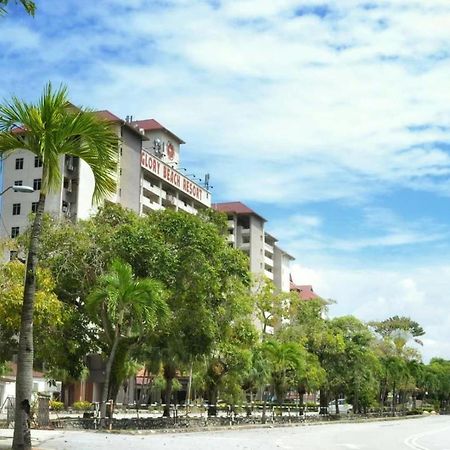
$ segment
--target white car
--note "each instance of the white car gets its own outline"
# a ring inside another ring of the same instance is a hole
[[[338,406],[339,414],[347,414],[353,412],[353,406],[347,403],[346,403],[345,399],[339,399],[338,402]],[[336,405],[335,401],[334,400],[328,404],[328,413],[331,414],[337,414]]]

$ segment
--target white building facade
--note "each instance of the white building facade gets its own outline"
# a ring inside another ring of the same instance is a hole
[[[280,248],[277,244],[277,239],[265,231],[265,227],[266,219],[244,204],[240,202],[230,202],[226,203],[217,203],[213,204],[213,208],[220,212],[227,214],[228,222],[228,242],[236,248],[240,249],[249,256],[250,271],[254,274],[262,274],[272,280],[277,288],[284,292],[290,292],[290,262],[295,259]]]
[[[123,120],[106,110],[96,112],[101,119],[109,121],[121,141],[118,148],[117,191],[106,200],[118,203],[140,214],[145,214],[151,211],[168,208],[185,211],[195,215],[199,209],[211,207],[211,195],[206,187],[191,180],[178,170],[180,159],[180,147],[184,142],[174,134],[153,119],[139,121]],[[36,211],[42,180],[42,161],[27,150],[20,150],[11,154],[3,160],[3,189],[17,184],[35,188],[33,193],[20,193],[10,189],[2,196],[0,213],[1,217],[0,238],[15,237],[28,227],[31,213]],[[71,220],[86,219],[96,211],[98,205],[91,204],[94,187],[94,180],[91,170],[85,162],[75,157],[66,156],[59,159],[62,176],[60,188],[48,194],[46,201],[46,211],[58,218],[67,218]],[[4,258],[9,258],[5,253]]]

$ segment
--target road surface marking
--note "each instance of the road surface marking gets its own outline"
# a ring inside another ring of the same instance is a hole
[[[441,432],[450,429],[450,427],[447,426],[447,427],[440,429],[424,432],[409,436],[409,437],[404,440],[404,444],[409,447],[415,450],[430,450],[429,448],[422,445],[417,442],[420,439],[426,436],[427,436]]]

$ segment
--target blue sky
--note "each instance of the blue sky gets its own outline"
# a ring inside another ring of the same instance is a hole
[[[281,246],[296,257],[292,272],[297,283],[313,285],[318,293],[337,301],[330,314],[355,314],[364,320],[381,319],[394,314],[407,314],[422,323],[426,330],[424,358],[437,354],[450,358],[450,176],[450,92],[447,85],[450,78],[450,8],[447,0],[322,1],[268,0],[160,0],[99,0],[95,2],[75,0],[37,0],[38,10],[34,20],[13,7],[9,16],[0,20],[2,40],[0,98],[14,94],[27,99],[35,98],[46,81],[67,83],[74,103],[139,118],[153,117],[187,141],[182,154],[183,164],[200,175],[210,171],[215,201],[242,200],[269,220],[268,229],[279,237]]]

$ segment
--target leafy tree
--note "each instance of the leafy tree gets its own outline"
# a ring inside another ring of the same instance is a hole
[[[422,345],[420,337],[425,334],[424,330],[418,323],[407,317],[394,316],[383,321],[373,322],[369,323],[380,338],[380,340],[377,347],[384,374],[381,381],[380,396],[381,404],[384,405],[388,392],[392,390],[392,411],[395,415],[396,409],[397,397],[401,389],[407,384],[410,379],[410,375],[408,366],[408,362],[415,360],[420,361],[420,356],[417,350],[407,345],[411,340],[416,343]]]
[[[366,408],[375,400],[376,396],[377,376],[380,368],[378,359],[373,350],[372,344],[374,340],[374,337],[367,325],[352,316],[334,318],[331,322],[339,331],[343,337],[345,345],[343,352],[337,354],[334,360],[334,367],[329,382],[330,387],[336,400],[341,395],[345,394],[353,403],[354,412],[359,412],[361,407]],[[336,408],[338,413],[338,402],[336,401]]]
[[[268,327],[279,327],[284,319],[288,318],[290,314],[291,306],[297,301],[298,297],[295,293],[288,293],[277,290],[275,284],[268,278],[264,276],[256,276],[253,283],[252,290],[255,302],[256,316],[260,323],[263,340],[267,335],[268,331]]]
[[[20,3],[25,10],[29,15],[34,16],[35,14],[36,6],[34,1],[30,0],[15,0],[15,4]],[[0,0],[0,16],[1,16],[8,13],[7,9],[8,5],[10,2],[10,0]]]
[[[171,321],[160,333],[157,339],[149,344],[156,352],[153,356],[161,358],[167,382],[165,415],[169,415],[171,393],[170,386],[177,367],[181,364],[188,364],[200,356],[208,356],[217,348],[217,344],[225,334],[224,330],[242,315],[242,307],[246,308],[244,290],[249,283],[247,262],[242,252],[229,247],[224,237],[214,223],[205,218],[166,210],[142,218],[142,227],[128,228],[121,251],[133,258],[132,265],[138,264],[141,269],[163,281],[170,291],[168,303],[172,312]],[[141,244],[146,249],[156,237],[164,243],[164,249],[158,256],[167,262],[163,265],[155,262],[155,255],[141,249]]]
[[[167,306],[165,302],[166,293],[160,283],[151,279],[136,279],[133,274],[131,266],[119,260],[114,260],[111,266],[110,272],[100,277],[97,286],[86,299],[86,306],[92,317],[101,326],[109,352],[105,372],[105,381],[102,394],[101,419],[106,418],[106,403],[109,397],[110,390],[111,372],[120,343],[125,340],[128,347],[153,330],[158,323],[164,321],[169,315]]]
[[[11,360],[13,355],[17,353],[17,331],[20,326],[20,315],[23,296],[23,289],[25,270],[25,265],[16,260],[0,265],[0,364]],[[62,326],[67,316],[64,306],[58,299],[54,292],[55,283],[49,270],[39,269],[37,275],[38,287],[36,292],[35,313],[34,328],[35,326],[34,340],[38,350],[36,355],[38,360],[47,361],[52,352],[53,348],[58,341],[59,330]]]
[[[450,404],[450,361],[440,358],[432,358],[429,364],[424,367],[423,384],[424,393],[427,392],[427,398],[431,399],[439,405],[441,409],[448,411]]]
[[[223,395],[232,405],[243,395],[242,386],[251,370],[252,360],[252,353],[251,349],[257,340],[257,333],[249,317],[249,311],[242,310],[242,317],[229,321],[223,321],[221,328],[221,336],[219,336],[209,356],[206,360],[205,381],[205,386],[208,397],[208,415],[213,416],[217,414],[217,404],[219,390]]]
[[[118,139],[106,121],[100,121],[91,111],[75,108],[69,103],[66,88],[61,87],[55,91],[50,82],[45,86],[42,96],[36,104],[28,103],[14,97],[8,102],[0,106],[0,156],[6,155],[19,149],[26,149],[42,160],[42,182],[37,209],[32,225],[28,252],[20,332],[16,389],[16,411],[13,449],[31,449],[31,436],[27,425],[32,386],[33,346],[33,316],[36,286],[36,272],[43,217],[47,194],[54,189],[59,189],[61,184],[61,171],[60,158],[67,154],[81,158],[90,166],[95,180],[94,199],[99,200],[115,190],[115,177]],[[18,125],[23,128],[24,134],[14,131]]]
[[[303,344],[309,353],[315,355],[320,365],[325,372],[326,376],[321,376],[322,382],[320,389],[320,399],[321,413],[325,412],[328,405],[328,399],[330,390],[336,382],[336,378],[337,360],[342,357],[345,349],[345,345],[344,336],[337,326],[324,317],[327,311],[327,302],[321,299],[316,299],[307,301],[299,301],[291,319],[290,323],[285,325],[280,331],[280,335],[285,342],[296,341]]]

